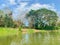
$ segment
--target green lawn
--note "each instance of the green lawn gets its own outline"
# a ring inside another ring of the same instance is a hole
[[[19,32],[15,29],[7,28],[0,28],[0,36],[9,36],[16,35],[16,33]]]

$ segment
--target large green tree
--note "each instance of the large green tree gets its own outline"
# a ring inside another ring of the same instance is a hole
[[[31,22],[30,26],[31,24],[33,28],[40,29],[54,29],[56,24],[56,22],[58,18],[57,13],[51,10],[50,10],[44,8],[37,10],[33,10],[29,11],[29,12],[26,16],[29,20]]]

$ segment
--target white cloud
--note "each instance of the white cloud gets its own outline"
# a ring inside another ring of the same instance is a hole
[[[20,3],[21,7],[25,7],[28,3],[24,2],[26,3]]]
[[[16,4],[15,0],[9,0],[10,4],[14,5],[15,4]]]
[[[15,14],[17,18],[20,19],[24,20],[24,18],[27,12],[31,10],[32,9],[36,10],[41,8],[45,8],[55,11],[57,10],[55,9],[54,5],[44,4],[37,3],[35,4],[30,5],[32,6],[27,6],[28,4],[28,2],[23,2],[25,3],[20,3],[20,5],[16,8],[14,10],[14,16]]]
[[[20,3],[19,7],[18,5],[17,8],[14,9],[14,14],[12,15],[16,15],[17,20],[18,19],[22,19],[22,21],[24,17],[27,11],[26,12],[27,8],[26,5],[29,3],[24,2],[26,3]]]
[[[33,4],[30,6],[26,6],[29,4],[26,2],[22,3],[20,3],[20,4],[17,8],[16,7],[14,11],[22,12],[21,13],[25,11],[25,13],[27,9],[28,11],[32,9],[35,10],[42,8],[46,8],[51,10],[56,11],[55,7],[54,6],[54,5],[45,4],[35,3],[37,4]]]
[[[44,4],[35,3],[37,4],[32,4],[30,7],[30,9],[32,9],[36,10],[41,8],[45,8],[55,11],[57,10],[55,8],[54,5]]]
[[[14,9],[14,12],[17,12],[19,14],[25,13],[23,12],[26,11],[26,7],[27,3],[20,3],[19,7],[18,5],[17,8]]]

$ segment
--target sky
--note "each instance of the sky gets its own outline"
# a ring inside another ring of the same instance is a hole
[[[0,9],[3,9],[7,7],[8,8],[11,10],[12,10],[13,14],[13,18],[15,19],[19,19],[18,18],[26,21],[24,18],[25,14],[32,9],[36,10],[42,8],[46,8],[57,12],[59,16],[60,14],[60,0],[0,0]]]

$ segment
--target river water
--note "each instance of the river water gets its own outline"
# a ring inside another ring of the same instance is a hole
[[[0,37],[0,45],[60,45],[60,33],[58,32],[54,32],[50,31],[52,32],[42,32],[29,34],[28,33],[24,34],[21,33],[21,34],[16,35],[12,36]]]

